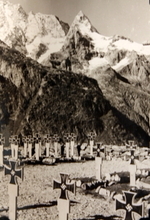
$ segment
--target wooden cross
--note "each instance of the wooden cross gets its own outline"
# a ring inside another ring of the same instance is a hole
[[[23,181],[23,171],[22,167],[21,169],[16,169],[16,166],[17,162],[15,161],[9,161],[10,168],[5,165],[4,169],[4,173],[5,175],[9,175],[11,176],[10,183],[11,184],[15,184],[15,185],[17,184],[17,180],[16,177],[18,177],[22,179]]]
[[[97,157],[100,157],[100,152],[106,153],[104,152],[103,152],[101,148],[102,144],[102,142],[98,143],[97,144]]]
[[[3,134],[0,134],[0,145],[3,145],[5,142],[5,137],[3,137]]]
[[[9,138],[9,142],[11,143],[11,146],[12,158],[15,158],[17,161],[18,157],[18,145],[20,141],[20,137],[19,139],[17,135],[14,135]]]
[[[76,186],[75,182],[74,184],[67,184],[68,178],[68,174],[64,174],[60,173],[61,179],[61,183],[58,182],[54,180],[53,183],[53,189],[61,189],[60,199],[64,199],[66,200],[70,199],[68,197],[67,191],[69,191],[75,194],[76,190]]]
[[[90,140],[94,140],[94,139],[96,136],[95,132],[90,132],[88,135],[88,139]]]
[[[71,137],[69,133],[66,133],[64,136],[65,141],[68,142],[70,141]]]
[[[34,141],[34,142],[38,144],[41,140],[41,138],[37,132],[33,137]]]
[[[30,135],[28,135],[27,140],[28,143],[30,143],[34,142],[34,138]]]
[[[34,138],[30,135],[28,135],[27,140],[28,144],[29,158],[33,157],[32,156],[32,143],[34,142]]]
[[[9,175],[11,176],[9,185],[8,186],[9,202],[9,219],[14,220],[18,219],[17,218],[17,197],[19,194],[19,187],[17,183],[17,177],[24,179],[23,178],[23,168],[19,169],[16,169],[16,166],[17,162],[15,161],[9,161],[9,163],[10,167],[4,166],[4,171],[5,175]]]
[[[50,135],[48,134],[47,133],[44,137],[44,142],[46,143],[50,143],[51,139]]]
[[[75,141],[76,139],[76,135],[73,133],[71,133],[70,136],[71,141]]]
[[[61,194],[59,199],[58,200],[57,205],[58,203],[59,216],[59,220],[68,220],[68,215],[70,211],[70,203],[67,192],[70,191],[74,193],[75,193],[76,187],[75,183],[73,184],[67,184],[68,180],[68,175],[66,174],[60,174],[61,178],[61,183],[57,182],[58,181],[53,181],[53,189],[61,189]]]
[[[0,136],[0,165],[3,166],[3,144],[5,143],[5,139],[1,133]]]
[[[125,210],[126,214],[125,212],[125,216],[123,220],[134,220],[133,216],[133,212],[134,212],[140,215],[141,217],[143,214],[143,204],[138,205],[134,203],[133,203],[135,195],[136,195],[136,193],[125,191],[123,191],[124,197],[125,197],[125,201],[122,201],[116,200],[116,210],[122,209]]]

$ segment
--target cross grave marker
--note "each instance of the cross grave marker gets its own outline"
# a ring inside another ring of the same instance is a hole
[[[9,167],[5,165],[4,166],[4,174],[6,175],[10,175],[11,179],[10,177],[10,182],[8,186],[9,202],[9,218],[12,220],[16,220],[17,218],[17,197],[19,194],[19,187],[17,181],[17,177],[21,178],[23,181],[23,168],[17,169],[16,170],[17,162],[15,161],[11,161],[13,160],[9,161],[9,166],[11,167]]]
[[[33,139],[34,137],[35,147],[35,152],[36,160],[39,160],[40,155],[41,157],[41,153],[40,144],[41,138],[37,132],[35,135],[34,133]]]
[[[69,154],[70,141],[71,139],[69,138],[71,138],[69,133],[66,133],[64,137],[65,138],[66,146],[66,158],[69,158],[70,155]]]
[[[55,157],[58,157],[58,146],[59,136],[56,134],[54,134],[53,137],[54,146],[55,152]]]
[[[22,140],[24,144],[24,157],[28,156],[27,155],[27,151],[28,143],[28,138],[25,136],[23,136]]]
[[[71,152],[71,157],[75,156],[74,155],[74,148],[76,137],[77,136],[73,133],[70,134],[70,138]]]
[[[59,219],[60,220],[68,220],[68,215],[70,212],[70,203],[68,195],[68,191],[69,191],[75,194],[76,190],[76,185],[75,183],[71,184],[66,183],[68,182],[68,174],[66,174],[60,173],[61,178],[61,182],[58,182],[54,180],[53,183],[53,189],[60,189],[61,191],[60,198],[59,196],[58,203]]]
[[[46,157],[49,157],[50,147],[51,138],[49,134],[47,134],[44,136],[44,140],[46,147],[45,145],[46,149]]]
[[[96,171],[96,178],[97,180],[101,180],[102,178],[102,157],[100,155],[100,148],[102,144],[103,143],[97,143],[97,156],[95,157]]]
[[[134,153],[134,149],[131,149],[131,158],[129,166],[130,178],[130,184],[131,186],[135,186],[136,184],[136,166],[134,162],[134,157],[135,159]]]
[[[0,134],[0,165],[3,166],[3,145],[5,142],[5,137],[4,139],[3,134]]]
[[[90,146],[90,155],[93,156],[93,149],[94,143],[94,139],[96,136],[95,132],[90,132],[88,135],[89,142]]]
[[[11,150],[12,158],[17,160],[18,158],[18,146],[20,141],[20,137],[19,139],[17,135],[13,135],[9,138],[9,142],[11,143]]]
[[[125,215],[123,220],[134,220],[134,214],[133,214],[134,212],[140,215],[141,217],[143,214],[143,204],[137,204],[133,203],[135,195],[137,194],[132,192],[127,191],[123,191],[124,197],[125,197],[125,201],[122,201],[116,200],[116,210],[123,209],[125,211]]]
[[[34,141],[33,137],[30,135],[28,135],[27,140],[28,146],[29,158],[33,157],[32,156],[32,144]]]

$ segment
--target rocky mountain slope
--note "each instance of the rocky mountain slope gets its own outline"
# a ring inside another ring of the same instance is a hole
[[[142,145],[148,143],[148,136],[142,129],[128,119],[125,121],[121,121],[121,116],[117,109],[111,107],[109,103],[104,97],[96,81],[93,79],[83,75],[65,71],[49,69],[49,70],[30,58],[26,58],[23,54],[13,49],[8,48],[2,41],[0,47],[0,94],[1,98],[0,109],[1,114],[0,120],[1,130],[7,139],[12,134],[17,134],[26,135],[38,132],[42,135],[49,133],[53,134],[58,133],[62,138],[65,132],[75,132],[78,136],[78,141],[86,141],[88,133],[92,130],[97,133],[97,141],[103,140],[106,143],[122,143],[122,140],[134,139],[135,140]]]
[[[0,2],[0,19],[1,23],[0,30],[1,39],[7,44],[0,42],[0,67],[2,100],[1,105],[1,126],[3,125],[3,132],[9,136],[10,133],[25,134],[40,132],[57,132],[61,135],[65,132],[76,132],[82,139],[86,138],[87,132],[94,129],[98,135],[97,140],[104,140],[105,143],[122,143],[123,140],[134,139],[140,144],[144,144],[148,145],[150,132],[149,128],[150,118],[149,76],[150,72],[149,67],[150,54],[149,50],[150,46],[138,44],[122,36],[118,36],[106,37],[98,33],[89,20],[82,12],[79,12],[70,28],[70,30],[67,24],[59,20],[56,16],[30,13],[27,15],[20,5],[13,5],[8,2]],[[6,89],[4,89],[4,84],[7,84]],[[38,64],[36,60],[44,65]]]
[[[40,62],[51,53],[57,51],[62,47],[64,40],[65,34],[68,32],[69,26],[57,17],[53,15],[49,15],[38,13],[35,14],[31,12],[27,14],[24,10],[19,4],[15,5],[9,2],[0,1],[0,40],[4,41],[9,47],[16,49],[30,57]]]

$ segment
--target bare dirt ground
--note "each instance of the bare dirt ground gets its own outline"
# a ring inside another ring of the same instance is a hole
[[[53,190],[53,179],[60,181],[60,177],[59,173],[68,173],[70,176],[70,178],[74,178],[91,177],[95,176],[95,161],[85,161],[87,162],[71,163],[63,163],[49,166],[43,165],[26,165],[24,169],[24,181],[22,182],[18,179],[20,193],[18,199],[18,215],[17,219],[20,220],[58,220],[58,212],[56,202],[60,194],[60,189]],[[69,197],[71,201],[75,201],[71,205],[71,212],[69,215],[69,220],[83,220],[106,219],[120,219],[118,218],[111,217],[115,215],[120,216],[125,212],[119,211],[115,212],[115,201],[112,199],[104,198],[101,196],[95,196],[89,193],[85,193],[79,188],[77,188],[76,196],[69,191]],[[10,178],[9,176],[4,176],[1,171],[0,183],[1,187],[0,194],[0,216],[8,216],[8,191],[7,189]],[[128,170],[128,166],[129,162],[117,160],[112,161],[104,161],[102,170],[102,174],[111,173],[115,171],[119,172]]]

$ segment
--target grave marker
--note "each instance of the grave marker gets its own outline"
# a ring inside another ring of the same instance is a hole
[[[61,178],[61,183],[58,182],[54,180],[53,183],[53,189],[61,189],[61,193],[59,198],[58,201],[59,220],[68,220],[68,215],[70,212],[70,203],[68,195],[68,191],[73,192],[71,193],[75,193],[76,189],[76,185],[75,183],[73,184],[67,184],[68,180],[68,174],[61,174],[63,173],[60,174]]]
[[[25,135],[22,139],[22,140],[24,144],[24,157],[28,156],[27,155],[27,150],[28,144],[28,140],[26,136]]]
[[[65,136],[64,136],[66,144],[66,158],[69,158],[70,157],[69,153],[70,141],[70,134],[68,133],[67,132]]]
[[[100,145],[102,144],[98,143],[97,146],[97,155],[95,159],[96,167],[96,178],[97,180],[101,180],[102,178],[102,157],[100,155]]]
[[[88,135],[89,142],[90,146],[90,155],[93,156],[93,149],[94,143],[94,139],[96,136],[97,135],[93,132],[90,132]]]
[[[70,134],[70,139],[71,143],[70,141],[71,149],[71,157],[75,156],[74,155],[74,148],[76,137],[77,136],[73,133]]]
[[[21,178],[23,181],[23,168],[19,169],[16,169],[17,162],[15,161],[9,161],[9,163],[10,167],[4,166],[4,173],[5,175],[9,175],[11,176],[9,185],[8,186],[9,202],[9,218],[12,220],[16,220],[17,218],[17,197],[19,194],[19,187],[17,183],[17,177]]]
[[[56,134],[54,134],[53,137],[54,145],[55,153],[55,157],[58,157],[58,146],[59,136]]]
[[[141,217],[143,214],[143,204],[137,204],[133,203],[135,195],[136,195],[136,193],[125,191],[123,191],[124,197],[125,197],[125,201],[120,201],[116,199],[116,210],[120,210],[121,209],[125,210],[125,212],[126,212],[123,220],[134,220],[134,216],[133,214],[134,212],[140,215]]]
[[[136,165],[134,163],[134,151],[135,150],[131,149],[131,159],[129,167],[130,177],[130,186],[135,186],[136,184]]]
[[[9,138],[9,142],[11,143],[11,150],[12,158],[17,160],[18,158],[18,145],[20,141],[20,140],[17,135],[13,135]]]
[[[32,156],[32,144],[34,141],[33,137],[30,135],[29,134],[27,138],[28,146],[29,158],[33,157]]]
[[[41,155],[40,143],[39,143],[41,140],[41,138],[38,133],[33,136],[35,144],[35,152],[36,160],[39,160],[39,158]]]
[[[1,133],[0,136],[0,165],[3,166],[3,144],[5,143],[5,139]]]
[[[49,157],[50,147],[51,138],[49,134],[46,134],[44,138],[44,140],[46,147],[46,157]]]

